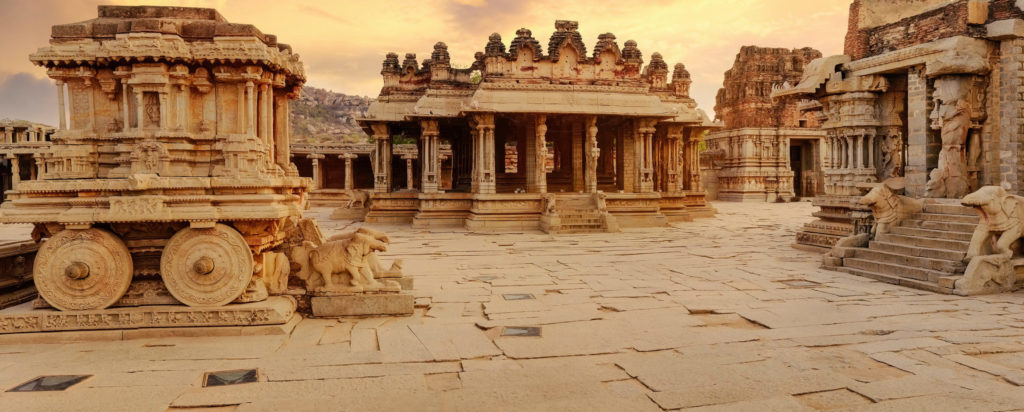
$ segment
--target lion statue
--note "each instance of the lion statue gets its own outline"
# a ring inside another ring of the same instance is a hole
[[[986,186],[966,196],[960,201],[963,205],[975,208],[980,215],[981,219],[971,239],[964,261],[969,263],[962,279],[956,281],[955,288],[959,294],[972,294],[1012,290],[1016,284],[1015,273],[1010,261],[1014,254],[1015,246],[1024,231],[1024,197],[1010,195],[1001,186]]]
[[[897,226],[904,219],[923,210],[923,203],[916,199],[897,195],[895,191],[900,191],[904,188],[902,179],[895,178],[877,185],[858,201],[858,204],[870,206],[875,220],[871,233],[875,236],[888,233],[892,226]]]

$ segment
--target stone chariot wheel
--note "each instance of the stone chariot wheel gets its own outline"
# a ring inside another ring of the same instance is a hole
[[[253,274],[254,263],[251,251],[243,237],[231,227],[222,224],[218,224],[211,228],[185,228],[179,231],[169,239],[162,253],[160,266],[161,276],[167,289],[177,299],[188,306],[223,306],[238,298],[245,290]]]
[[[34,265],[34,283],[39,293],[47,303],[56,308],[65,311],[103,309],[112,305],[126,293],[132,281],[133,267],[132,259],[128,249],[118,236],[106,230],[93,228],[84,230],[62,230],[43,243],[37,253]]]

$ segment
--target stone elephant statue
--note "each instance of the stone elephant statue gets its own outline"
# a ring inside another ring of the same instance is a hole
[[[903,187],[902,180],[891,179],[877,185],[858,201],[858,204],[865,205],[871,208],[875,221],[872,230],[873,236],[888,233],[891,227],[897,225],[904,219],[923,210],[923,203],[919,200],[899,195],[895,193]]]
[[[955,282],[955,292],[965,295],[1012,290],[1016,287],[1016,275],[1011,260],[1015,253],[1015,245],[1024,233],[1024,197],[1010,195],[1001,186],[986,186],[964,197],[961,202],[965,206],[974,207],[978,212],[981,219],[972,236],[964,261],[969,262],[963,277]]]

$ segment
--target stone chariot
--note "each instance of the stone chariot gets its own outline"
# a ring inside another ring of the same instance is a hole
[[[302,63],[290,47],[250,25],[229,23],[213,9],[100,6],[98,19],[53,27],[51,43],[30,56],[58,85],[59,129],[53,136],[53,151],[35,158],[39,179],[25,182],[7,193],[0,222],[35,224],[34,239],[41,242],[33,275],[40,296],[52,307],[66,311],[101,309],[124,303],[126,292],[138,288],[141,295],[162,296],[190,306],[214,306],[261,300],[286,288],[289,269],[285,249],[303,208],[309,179],[301,178],[289,160],[289,99],[295,98],[305,79]]]

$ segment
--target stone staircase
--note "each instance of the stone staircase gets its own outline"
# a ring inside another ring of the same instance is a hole
[[[833,269],[890,283],[940,293],[953,294],[954,281],[962,277],[966,266],[962,261],[966,254],[971,237],[980,219],[973,209],[961,206],[958,200],[937,200],[927,199],[922,212],[902,221],[899,225],[891,228],[889,233],[883,234],[870,241],[867,248],[852,248],[845,252],[841,266]]]
[[[587,194],[571,195],[559,194],[555,203],[555,208],[557,216],[557,223],[544,228],[546,232],[563,234],[574,233],[600,233],[609,231],[609,216],[599,210],[593,195]]]

